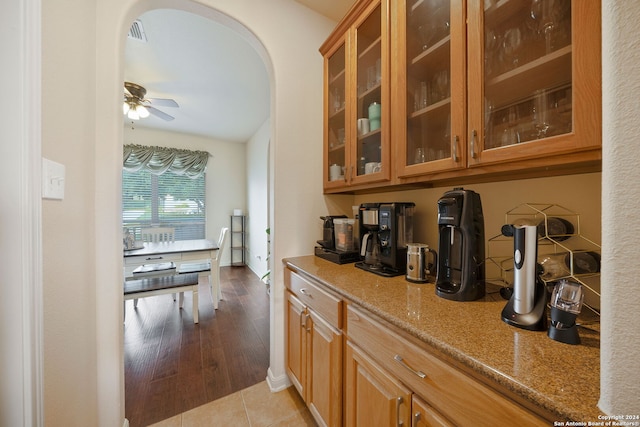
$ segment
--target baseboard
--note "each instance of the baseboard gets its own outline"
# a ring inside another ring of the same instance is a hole
[[[266,381],[271,391],[274,392],[282,391],[292,385],[287,375],[285,374],[278,377],[274,377],[270,367],[266,379]]]
[[[129,423],[128,419],[125,418],[123,423],[123,427],[129,427]]]

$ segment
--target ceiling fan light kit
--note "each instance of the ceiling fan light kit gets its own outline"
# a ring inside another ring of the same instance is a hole
[[[130,120],[137,120],[148,117],[152,114],[166,121],[170,121],[175,118],[153,107],[151,104],[155,102],[156,104],[171,107],[178,107],[177,103],[171,99],[145,98],[146,92],[145,88],[137,84],[129,82],[124,83],[125,90],[123,108],[123,112]]]

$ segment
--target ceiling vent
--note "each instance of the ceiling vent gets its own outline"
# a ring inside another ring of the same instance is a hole
[[[128,33],[128,38],[140,41],[145,43],[147,42],[147,38],[141,21],[139,20],[135,20],[132,25]]]

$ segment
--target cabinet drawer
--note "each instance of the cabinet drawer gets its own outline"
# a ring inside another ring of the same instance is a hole
[[[124,263],[126,266],[133,265],[137,266],[145,264],[149,264],[174,261],[173,262],[181,260],[181,253],[168,253],[170,254],[152,255],[141,255],[125,257],[124,259]]]
[[[499,393],[470,377],[436,357],[417,345],[402,337],[388,327],[368,316],[361,310],[349,305],[347,309],[347,322],[348,338],[357,344],[385,368],[446,417],[459,425],[503,425],[506,419],[516,424],[532,426],[541,425],[548,425],[548,423]]]
[[[315,284],[307,280],[298,274],[286,268],[285,273],[285,284],[290,291],[295,294],[298,299],[321,315],[329,324],[338,329],[342,329],[342,300]]]

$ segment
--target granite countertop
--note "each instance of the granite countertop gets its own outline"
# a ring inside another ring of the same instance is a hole
[[[294,270],[313,277],[333,291],[414,336],[482,376],[497,383],[558,417],[558,421],[570,420],[580,422],[597,421],[602,412],[598,408],[600,376],[600,346],[599,323],[587,324],[579,328],[581,345],[569,345],[549,339],[545,332],[528,331],[508,325],[501,320],[501,312],[507,302],[497,294],[499,288],[488,285],[487,296],[475,302],[459,302],[446,300],[435,295],[434,283],[414,284],[405,280],[404,276],[385,278],[357,268],[352,264],[339,265],[312,255],[285,259],[285,264]]]

